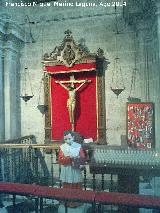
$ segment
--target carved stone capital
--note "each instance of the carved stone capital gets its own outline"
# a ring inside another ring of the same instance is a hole
[[[138,1],[140,0],[136,0],[132,1],[128,1],[127,4],[127,5],[124,9],[124,17],[126,21],[130,25],[139,25],[139,23],[146,21],[152,25],[152,24],[155,20],[156,12],[157,8],[156,7],[156,2],[153,0],[146,0]]]
[[[23,47],[24,43],[24,36],[25,38],[24,30],[19,26],[15,23],[13,23],[11,19],[9,17],[5,19],[4,20],[2,16],[2,19],[0,21],[0,39],[3,43],[4,44],[4,48],[10,48],[17,52]]]

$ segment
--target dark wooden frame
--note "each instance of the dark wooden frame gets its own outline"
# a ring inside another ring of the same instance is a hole
[[[132,147],[139,148],[150,149],[155,147],[155,136],[154,117],[154,104],[151,102],[143,102],[139,103],[127,103],[127,141],[128,145]]]
[[[45,139],[46,141],[50,141],[51,139],[51,113],[50,98],[50,76],[46,74],[44,76],[44,105],[47,106],[48,109],[45,114]]]

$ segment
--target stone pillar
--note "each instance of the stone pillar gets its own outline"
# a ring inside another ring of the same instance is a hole
[[[154,128],[155,136],[154,140],[153,149],[155,146],[156,150],[159,146],[160,149],[159,137],[160,127],[159,128],[160,116],[160,111],[159,107],[160,101],[159,94],[160,90],[160,86],[159,61],[158,56],[160,49],[159,43],[158,40],[160,41],[160,27],[158,31],[157,30],[157,23],[155,19],[149,21],[143,21],[140,26],[140,23],[139,26],[139,33],[138,31],[140,45],[139,48],[140,55],[139,58],[139,72],[141,76],[141,82],[140,87],[141,85],[142,96],[141,101],[144,102],[153,102],[154,104],[154,117],[155,123]],[[159,39],[157,33],[159,30]],[[159,28],[160,26],[160,21],[159,23]]]
[[[2,40],[0,40],[0,141],[3,141],[5,137],[5,124],[4,120],[5,122],[4,113],[4,62],[3,64],[4,60],[4,57],[2,45]]]
[[[4,87],[5,91],[4,95],[5,107],[4,113],[5,111],[5,139],[11,139],[19,137],[21,134],[20,129],[20,90],[20,85],[19,87],[20,82],[18,77],[20,68],[19,65],[19,53],[15,51],[14,47],[13,46],[13,41],[8,41],[6,45],[4,63],[4,71],[5,69],[4,78]]]
[[[5,127],[5,140],[12,139],[16,138],[21,136],[21,124],[20,105],[20,81],[19,77],[20,65],[20,50],[22,46],[23,41],[21,37],[20,38],[19,28],[15,25],[13,23],[9,23],[8,25],[7,23],[7,31],[5,36],[4,49],[4,101],[4,105]]]
[[[4,100],[5,108],[4,112],[5,116],[5,138],[6,140],[11,138],[11,120],[11,102],[10,98],[11,90],[11,85],[10,81],[11,77],[10,78],[12,67],[12,54],[11,50],[6,48],[5,50],[4,59],[4,92]]]
[[[155,103],[155,133],[156,149],[160,149],[160,140],[159,142],[160,134],[160,106],[159,108],[160,102],[159,94],[160,92],[160,76],[159,72],[160,62],[160,3],[157,2],[156,4],[157,10],[157,14],[156,12],[157,18],[157,29],[158,43],[157,41],[158,49],[158,57],[157,62],[156,79],[156,83],[155,88],[156,92]]]

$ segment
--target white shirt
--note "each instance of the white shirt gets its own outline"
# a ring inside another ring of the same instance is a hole
[[[74,142],[70,145],[66,143],[62,145],[61,144],[61,149],[64,155],[64,156],[68,156],[72,158],[78,157],[80,152],[81,145],[75,142]]]

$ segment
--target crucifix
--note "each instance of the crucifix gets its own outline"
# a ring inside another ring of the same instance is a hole
[[[70,122],[72,126],[72,131],[74,131],[74,125],[75,123],[74,114],[76,103],[76,91],[77,91],[86,83],[88,83],[92,81],[90,80],[86,80],[88,79],[82,80],[76,80],[74,77],[74,75],[71,75],[70,78],[70,80],[64,81],[55,81],[55,82],[60,84],[64,89],[68,91],[67,108],[68,109]],[[79,86],[75,87],[75,84],[80,84]],[[66,83],[67,85],[67,86],[65,85]]]

